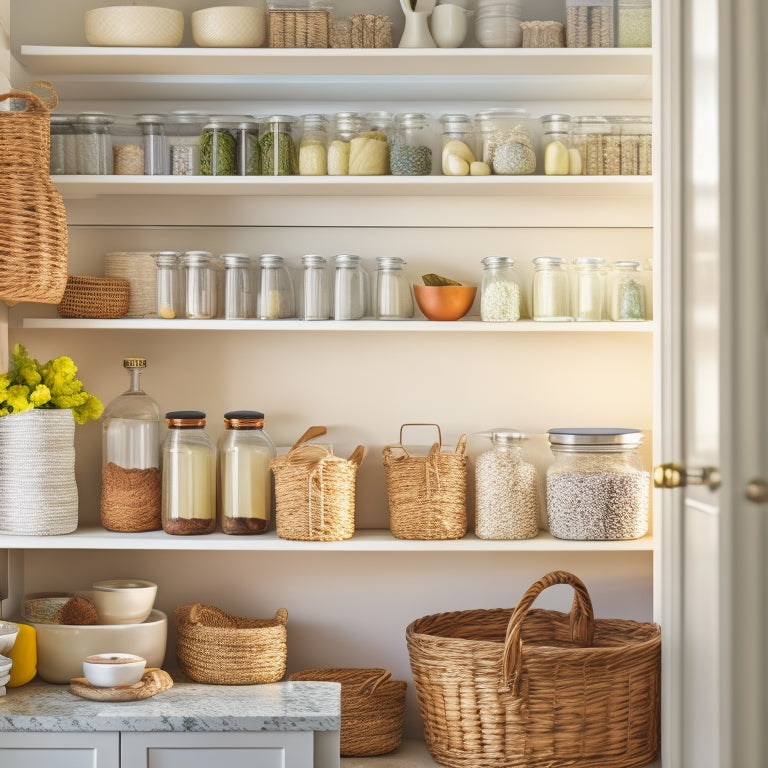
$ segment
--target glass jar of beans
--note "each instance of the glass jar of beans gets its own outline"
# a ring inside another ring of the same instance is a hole
[[[650,473],[644,469],[638,450],[643,438],[641,430],[620,428],[565,428],[549,430],[548,435],[554,461],[547,470],[546,481],[547,516],[551,533],[557,538],[573,540],[624,540],[640,538],[647,533],[650,486]]]

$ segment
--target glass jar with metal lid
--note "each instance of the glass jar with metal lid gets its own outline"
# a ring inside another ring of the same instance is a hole
[[[403,268],[406,263],[403,258],[395,256],[377,257],[377,267],[375,277],[375,304],[374,311],[377,319],[405,319],[412,318],[414,314],[414,302],[410,282]]]
[[[536,467],[524,457],[523,446],[526,436],[517,430],[506,428],[496,428],[481,435],[491,438],[492,447],[478,456],[475,467],[476,494],[475,531],[478,538],[512,540],[533,538],[539,533],[538,512],[538,480]]]
[[[444,114],[439,119],[442,137],[441,168],[444,176],[469,175],[471,163],[478,158],[478,150],[474,123],[468,114]]]
[[[77,167],[75,133],[75,127],[76,115],[51,114],[50,119],[50,174],[55,175],[70,175],[77,173]]]
[[[618,168],[613,157],[610,162],[606,155],[606,137],[614,136],[619,141],[618,134],[605,116],[588,115],[572,117],[572,148],[579,153],[581,160],[581,175],[608,175],[613,172],[617,175],[620,171],[620,153]]]
[[[604,286],[605,279],[603,273],[604,259],[596,257],[577,257],[573,261],[571,288],[571,313],[574,320],[582,322],[599,321],[603,319],[604,297],[605,293]]]
[[[386,111],[378,111],[365,114],[360,131],[350,142],[350,158],[349,175],[388,175],[390,171],[390,157],[394,120],[393,115]]]
[[[298,119],[289,115],[272,115],[264,120],[261,126],[259,143],[261,155],[261,174],[269,176],[285,176],[298,174],[298,160],[294,135]]]
[[[158,305],[157,309],[159,317],[165,319],[173,319],[184,316],[183,299],[181,289],[180,261],[181,253],[174,251],[155,252],[153,254],[157,267],[157,299]]]
[[[270,461],[276,454],[275,445],[264,430],[264,413],[256,411],[231,411],[224,414],[225,431],[218,445],[220,515],[222,531],[227,534],[262,534],[268,529],[271,513],[271,478]]]
[[[511,322],[519,320],[521,315],[522,301],[521,290],[513,257],[492,255],[482,259],[483,271],[481,286],[480,307],[481,320],[489,322]]]
[[[250,310],[252,299],[252,294],[250,282],[250,260],[248,254],[238,253],[229,253],[220,255],[225,268],[224,283],[224,319],[245,319],[251,314]]]
[[[216,528],[216,445],[205,431],[206,415],[203,411],[173,411],[166,413],[167,433],[161,449],[162,485],[162,528],[167,533],[177,535],[209,534]]]
[[[217,289],[215,275],[212,265],[213,254],[205,251],[191,251],[183,253],[182,262],[185,268],[186,281],[186,292],[185,313],[187,318],[198,319],[208,319],[216,317],[217,307]]]
[[[564,114],[551,114],[540,117],[543,129],[544,175],[571,175],[570,164],[571,149],[570,126],[570,115]]]
[[[431,118],[427,115],[422,113],[402,113],[395,116],[395,127],[393,139],[390,151],[390,170],[392,175],[403,176],[417,176],[430,175],[432,171],[434,137]]]
[[[169,171],[169,159],[166,135],[165,117],[157,114],[141,114],[136,116],[136,122],[142,133],[144,156],[144,175],[167,175]]]
[[[612,321],[637,321],[644,320],[646,316],[645,282],[641,274],[639,261],[616,261],[608,275],[608,296],[609,316]]]
[[[562,257],[552,256],[544,256],[533,259],[534,269],[531,298],[531,310],[532,318],[537,321],[554,322],[571,321],[572,317],[569,310],[569,294],[568,275],[564,267],[565,261]]]
[[[327,166],[328,175],[337,176],[349,174],[351,143],[352,139],[359,133],[362,127],[362,117],[356,112],[340,112],[335,114],[333,135],[328,149]]]
[[[559,428],[548,431],[554,461],[547,469],[546,480],[547,516],[551,533],[557,538],[577,540],[622,540],[639,538],[647,533],[650,486],[650,474],[644,467],[638,451],[643,439],[641,430],[621,428]]]
[[[79,114],[74,124],[77,174],[84,175],[109,175],[113,173],[113,164],[111,134],[111,128],[114,122],[114,117],[103,113],[90,112]]]
[[[619,138],[621,156],[620,165],[620,175],[650,175],[652,171],[652,118],[647,116],[614,116],[609,119]]]
[[[538,166],[541,141],[541,123],[522,108],[488,109],[477,114],[475,119],[482,148],[482,160],[488,164],[494,174],[507,175],[529,175],[535,173]]]
[[[304,176],[323,176],[328,174],[328,119],[322,114],[306,114],[302,120],[303,126],[302,135],[299,143],[298,160],[298,174]]]
[[[347,254],[340,254],[335,257],[334,290],[334,320],[358,320],[368,315],[369,299],[369,285],[368,272],[363,268],[359,255]]]
[[[110,132],[112,149],[113,165],[113,174],[118,175],[145,175],[145,157],[144,142],[141,128],[134,116],[123,116],[117,115],[114,119]]]
[[[301,259],[303,270],[300,310],[298,314],[301,319],[308,320],[327,320],[331,318],[331,304],[329,278],[326,267],[327,261],[325,257],[315,254],[305,254]]]
[[[234,128],[238,118],[218,116],[209,118],[201,133],[200,140],[200,174],[204,176],[230,176],[236,174],[237,164],[237,149]]]
[[[171,175],[188,176],[200,175],[200,155],[201,133],[210,118],[207,114],[189,111],[176,111],[170,113],[167,118],[166,130],[169,153],[169,166]]]
[[[236,143],[236,175],[246,176],[261,175],[261,155],[259,141],[260,125],[258,121],[251,119],[249,120],[241,120],[234,125],[234,132]]]
[[[295,317],[293,286],[290,273],[284,261],[283,257],[275,254],[262,254],[259,260],[259,283],[256,312],[259,319],[266,320],[274,320]]]

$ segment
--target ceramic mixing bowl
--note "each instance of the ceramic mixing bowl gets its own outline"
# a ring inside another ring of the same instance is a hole
[[[153,607],[157,591],[157,585],[148,581],[129,579],[112,579],[93,583],[93,600],[101,624],[131,624],[143,622],[149,615]]]

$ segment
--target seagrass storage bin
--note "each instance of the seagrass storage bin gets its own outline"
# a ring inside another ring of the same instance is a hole
[[[287,651],[287,609],[280,608],[273,619],[258,619],[233,616],[217,607],[197,603],[177,607],[173,613],[177,633],[176,656],[181,671],[196,682],[209,684],[246,685],[279,682],[285,674]]]
[[[393,446],[386,446],[383,451],[383,461],[386,472],[390,530],[395,537],[403,539],[427,540],[456,539],[463,537],[467,529],[466,496],[467,461],[465,453],[467,435],[461,436],[453,453],[441,453],[442,436],[438,424],[403,424],[400,431],[400,443]],[[403,444],[403,429],[411,426],[435,426],[438,438],[426,456],[412,456]]]
[[[357,470],[364,456],[364,447],[359,445],[347,460],[335,455],[327,447],[307,444],[308,440],[326,433],[326,427],[316,426],[308,429],[286,454],[272,459],[270,465],[274,476],[276,533],[283,539],[309,541],[339,541],[351,538],[355,529],[355,498]]]
[[[27,103],[23,110],[0,111],[0,178],[3,182],[0,197],[0,300],[12,303],[24,301],[58,305],[64,292],[67,280],[68,236],[65,207],[61,196],[50,177],[50,113],[40,98],[32,93],[14,90],[0,96],[0,102],[16,98]]]
[[[393,751],[401,745],[404,725],[407,685],[405,681],[392,680],[389,670],[377,668],[321,668],[304,670],[290,674],[289,680],[336,682],[341,683],[341,709],[340,752],[342,756],[356,756],[365,757],[385,754]]]
[[[315,9],[270,7],[268,13],[268,47],[273,48],[330,48],[330,40],[331,20],[330,11],[323,9]]]
[[[546,768],[563,765],[572,768],[641,768],[656,759],[659,747],[661,634],[658,625],[625,620],[595,620],[588,590],[575,575],[555,570],[529,587],[514,609],[471,610],[437,614],[417,619],[406,628],[406,640],[427,746],[436,762],[449,768]],[[530,608],[536,598],[545,588],[557,584],[570,584],[576,593],[569,613]]]
[[[113,319],[125,316],[128,311],[130,300],[130,283],[123,279],[87,276],[69,275],[64,294],[57,308],[58,314],[65,318],[92,318]]]

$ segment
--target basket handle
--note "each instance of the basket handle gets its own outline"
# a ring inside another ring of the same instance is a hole
[[[351,463],[359,467],[364,457],[365,453],[365,447],[362,445],[358,445],[350,456],[348,460]]]
[[[435,423],[408,423],[401,425],[399,440],[399,445],[406,457],[411,457],[404,445],[403,440],[403,431],[406,427],[413,426],[432,426],[436,428],[437,432],[437,441],[433,446],[432,450],[434,450],[434,445],[437,445],[437,451],[439,454],[442,443],[441,431],[439,425]]]
[[[294,450],[304,443],[316,437],[326,434],[327,430],[325,426],[310,426],[305,432],[292,446],[289,452]]]
[[[391,679],[392,673],[387,670],[378,670],[379,674],[372,676],[360,684],[356,691],[356,695],[362,695],[368,688],[368,693],[372,695],[380,685]]]
[[[27,103],[26,107],[20,111],[48,115],[49,110],[44,103],[38,96],[31,92],[12,89],[12,90],[4,94],[0,95],[0,102],[10,99],[14,99],[24,101]]]
[[[570,620],[570,638],[573,643],[582,647],[589,647],[593,644],[594,626],[594,616],[592,603],[587,588],[579,578],[567,571],[553,571],[544,576],[528,588],[517,604],[508,623],[503,653],[502,684],[501,690],[511,690],[514,697],[519,696],[519,687],[523,648],[521,633],[523,623],[536,598],[544,589],[557,584],[567,584],[574,588],[574,596],[569,616]]]

